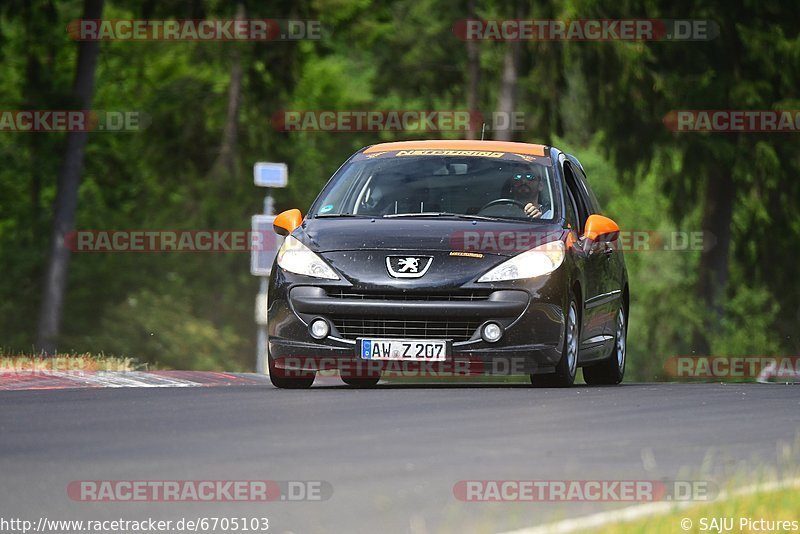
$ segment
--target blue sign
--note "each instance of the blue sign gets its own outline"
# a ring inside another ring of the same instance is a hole
[[[263,187],[272,187],[281,188],[287,186],[288,176],[288,169],[285,163],[258,162],[254,166],[254,179],[255,185]]]

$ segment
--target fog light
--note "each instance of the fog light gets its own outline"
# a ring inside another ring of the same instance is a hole
[[[498,341],[502,336],[503,332],[502,328],[498,323],[490,322],[485,324],[482,330],[482,338],[486,341],[492,343]]]
[[[323,339],[329,335],[330,329],[328,322],[323,319],[319,318],[312,321],[310,325],[310,335],[316,339]]]

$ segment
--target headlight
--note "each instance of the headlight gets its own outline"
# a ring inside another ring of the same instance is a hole
[[[561,241],[553,241],[536,247],[520,254],[495,267],[479,278],[477,282],[494,282],[521,279],[531,278],[551,273],[563,263],[565,252],[565,244]]]
[[[277,254],[277,263],[283,269],[292,273],[303,275],[311,277],[335,280],[339,279],[338,275],[316,254],[294,237],[288,236],[284,241]]]

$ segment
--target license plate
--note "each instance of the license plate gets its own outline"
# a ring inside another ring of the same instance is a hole
[[[443,340],[386,339],[360,339],[360,354],[362,359],[371,360],[429,361],[445,361],[447,357],[447,341]]]

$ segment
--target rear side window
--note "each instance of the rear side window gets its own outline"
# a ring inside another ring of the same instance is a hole
[[[578,229],[578,219],[579,221],[575,200],[569,187],[564,187],[565,209],[565,218],[569,226],[574,229]]]
[[[581,235],[583,233],[585,224],[588,217],[592,211],[586,191],[580,186],[577,178],[572,166],[569,162],[564,162],[563,166],[565,181],[568,191],[568,197],[571,196],[576,208],[578,219],[578,230]]]
[[[597,199],[595,195],[589,186],[585,173],[578,167],[574,167],[575,173],[578,179],[579,184],[587,197],[591,206],[590,213],[601,213],[601,208]]]

